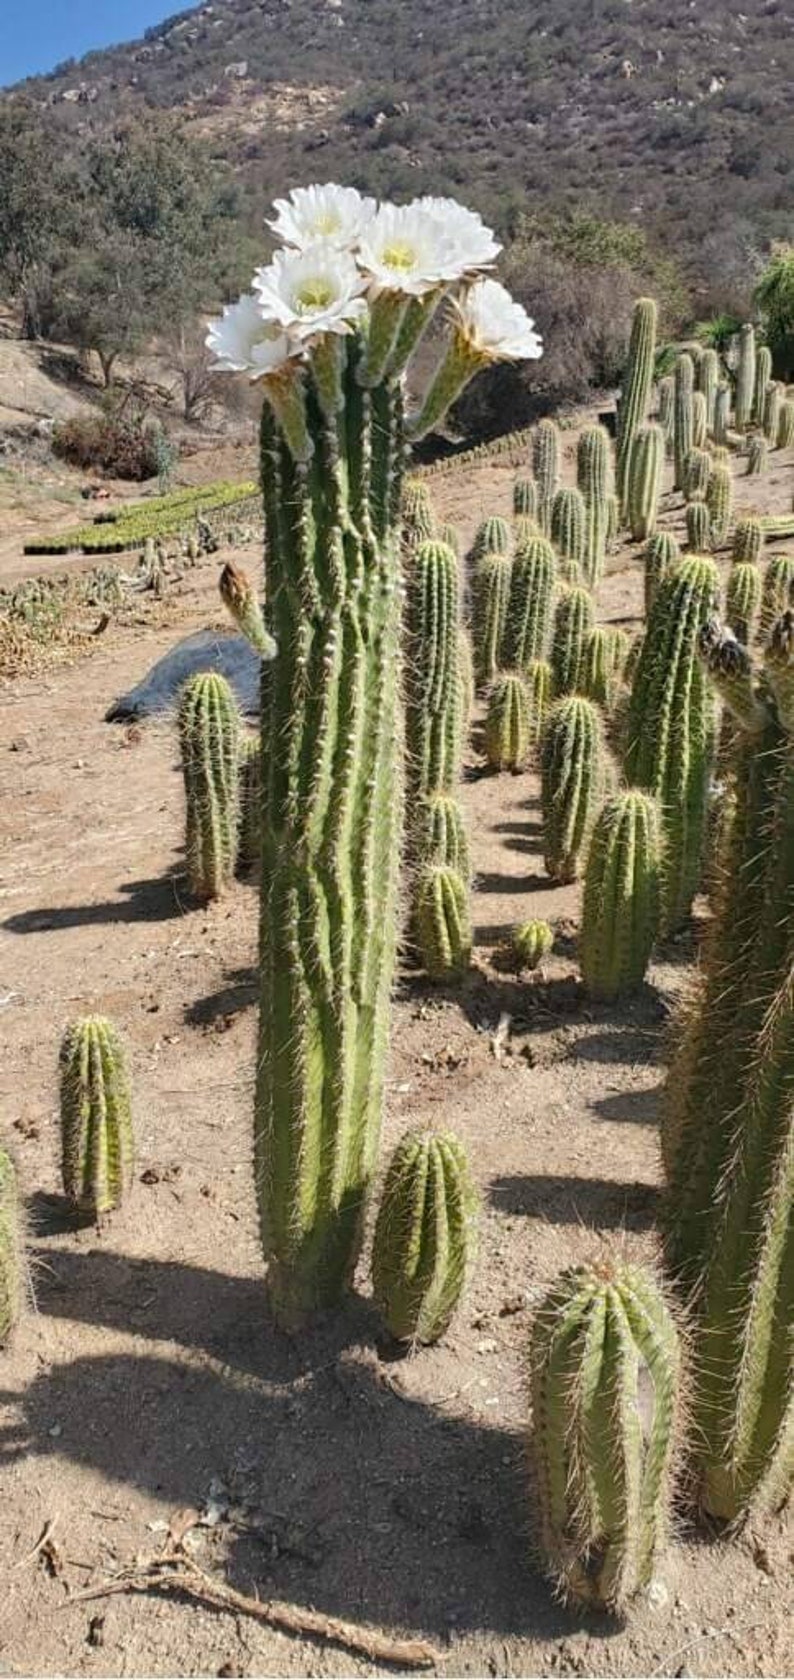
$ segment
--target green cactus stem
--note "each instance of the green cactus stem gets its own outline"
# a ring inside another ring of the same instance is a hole
[[[573,881],[579,875],[597,813],[608,788],[609,765],[600,710],[591,700],[575,695],[558,700],[550,710],[541,742],[541,799],[544,829],[544,864],[551,878],[562,883]]]
[[[738,521],[735,527],[732,549],[732,559],[736,562],[759,562],[763,552],[765,537],[764,528],[761,520],[753,516],[746,516]]]
[[[460,537],[457,527],[448,523],[441,523],[435,533],[437,541],[450,548],[458,559],[461,554],[461,546]]]
[[[459,979],[470,967],[472,948],[472,935],[467,884],[458,872],[448,865],[434,864],[423,869],[418,879],[415,906],[415,921],[417,946],[423,968],[432,980]]]
[[[497,679],[490,693],[485,726],[485,741],[486,755],[489,765],[497,771],[508,770],[516,772],[524,768],[530,752],[530,731],[529,698],[523,677],[516,673],[506,673]]]
[[[772,374],[772,353],[766,345],[762,345],[757,350],[756,361],[752,419],[756,425],[763,426],[765,418],[766,402]]]
[[[475,562],[485,555],[495,554],[508,555],[511,550],[511,533],[508,521],[500,516],[492,515],[481,522],[476,531],[470,555],[471,560]]]
[[[537,517],[544,535],[550,536],[552,505],[560,482],[561,438],[558,426],[552,419],[543,419],[538,424],[533,435],[532,454],[533,475],[538,485]]]
[[[694,443],[694,424],[693,405],[694,383],[694,365],[690,355],[683,353],[677,359],[675,371],[674,433],[674,488],[684,491],[686,479],[686,462]]]
[[[470,639],[466,629],[460,628],[458,638],[458,679],[460,700],[459,709],[459,718],[461,733],[461,745],[460,754],[461,760],[473,707],[475,690],[473,653]]]
[[[118,1207],[131,1183],[134,1164],[134,1145],[131,1114],[131,1094],[124,1049],[114,1025],[103,1017],[91,1016],[75,1021],[66,1031],[60,1050],[60,1107],[63,1187],[68,1201],[77,1212],[97,1218]]]
[[[627,362],[622,384],[617,421],[617,458],[616,463],[617,491],[621,502],[625,505],[630,456],[636,433],[646,420],[651,395],[656,347],[657,307],[653,299],[642,298],[635,303]]]
[[[459,801],[450,794],[436,791],[429,794],[420,802],[416,820],[417,854],[421,866],[438,864],[451,867],[466,884],[470,882],[472,873],[469,846],[463,814]]]
[[[712,547],[722,547],[727,539],[731,522],[733,502],[733,482],[730,468],[723,465],[714,465],[711,472],[706,492],[706,503],[710,518],[710,535]]]
[[[627,515],[633,540],[646,542],[655,530],[663,474],[665,453],[664,433],[659,425],[647,425],[637,428],[628,464],[627,495]]]
[[[707,816],[709,784],[714,757],[716,720],[711,686],[696,653],[701,625],[714,614],[719,596],[719,576],[712,561],[703,556],[688,556],[674,565],[656,594],[632,686],[624,767],[628,784],[648,791],[657,799],[663,814],[665,850],[664,859],[663,927],[672,932],[686,920],[699,882]]]
[[[24,1271],[21,1204],[16,1171],[12,1159],[6,1150],[0,1145],[0,1348],[5,1346],[20,1316],[24,1298]]]
[[[760,433],[755,433],[749,439],[747,450],[747,476],[757,476],[763,474],[768,469],[768,462],[769,446],[766,437]]]
[[[794,602],[794,556],[781,553],[770,557],[763,577],[759,628],[762,641],[766,641],[775,622]]]
[[[556,582],[557,568],[553,547],[547,539],[536,535],[518,546],[513,563],[502,650],[502,662],[505,667],[522,671],[531,659],[541,657],[547,649]]]
[[[432,791],[452,792],[459,775],[461,738],[460,713],[462,701],[458,663],[460,628],[459,583],[458,562],[452,550],[437,541],[427,541],[417,548],[408,581],[406,607],[406,741],[409,832],[418,801]]]
[[[685,510],[687,549],[690,553],[701,554],[709,552],[711,547],[711,523],[707,504],[702,500],[687,503]]]
[[[649,615],[658,589],[672,567],[680,557],[680,546],[674,535],[668,531],[657,531],[648,542],[643,554],[645,616]]]
[[[748,322],[740,330],[735,391],[735,420],[738,430],[745,431],[752,422],[756,380],[756,358],[755,333],[753,325]]]
[[[738,562],[733,564],[728,575],[726,587],[726,620],[731,630],[738,640],[747,647],[753,640],[758,621],[762,598],[762,575],[758,566],[749,562]]]
[[[534,752],[541,739],[549,708],[552,702],[553,678],[550,664],[545,659],[535,659],[529,661],[523,671],[523,675],[528,699],[529,732],[530,738],[530,752]]]
[[[574,488],[563,487],[555,494],[551,516],[551,540],[558,553],[560,575],[564,581],[575,585],[582,579],[585,555],[586,518],[585,505],[581,492]]]
[[[536,971],[553,948],[554,940],[553,930],[546,921],[534,919],[517,925],[512,931],[510,939],[510,949],[512,960],[517,972]]]
[[[599,1001],[613,1001],[636,990],[643,983],[659,924],[662,850],[660,817],[655,800],[647,794],[633,788],[608,800],[598,816],[590,842],[584,887],[580,955],[583,982],[590,996]]]
[[[478,1200],[463,1147],[453,1134],[413,1131],[406,1133],[398,1144],[387,1169],[373,1240],[372,1273],[374,1299],[392,1337],[414,1346],[437,1342],[448,1328],[472,1268],[475,1253]]]
[[[426,484],[420,479],[405,479],[402,488],[401,506],[402,512],[402,538],[407,551],[412,552],[418,545],[431,539],[434,534],[435,522],[431,499]]]
[[[614,705],[620,678],[620,667],[614,632],[609,626],[595,625],[584,637],[577,685],[579,692],[602,707],[605,712],[610,712]]]
[[[535,520],[537,516],[538,506],[538,487],[534,480],[529,478],[517,478],[513,487],[513,510],[514,516],[525,517]]]
[[[697,389],[693,392],[692,405],[692,435],[693,449],[705,449],[708,435],[706,395],[701,391]]]
[[[221,598],[241,631],[263,658],[269,659],[274,657],[276,651],[274,642],[265,627],[263,615],[252,584],[244,570],[232,562],[226,562],[220,575],[219,586]]]
[[[588,1264],[564,1272],[554,1283],[533,1318],[529,1355],[534,1479],[539,1516],[539,1540],[547,1570],[564,1597],[621,1615],[639,1591],[650,1584],[669,1535],[674,1454],[680,1439],[680,1347],[675,1323],[655,1279],[646,1271],[608,1254]]]
[[[222,674],[200,671],[184,685],[179,706],[179,737],[186,801],[186,863],[190,888],[196,898],[204,900],[219,897],[231,881],[235,870],[239,833],[239,803],[238,758],[241,719],[231,688]]]
[[[684,477],[683,490],[688,501],[702,500],[706,497],[711,473],[711,458],[705,449],[693,447],[686,458],[684,465]]]
[[[603,426],[588,426],[581,432],[577,446],[577,484],[583,498],[585,511],[585,531],[584,550],[581,565],[583,579],[592,590],[597,587],[603,573],[609,522],[609,500],[611,492],[611,442],[608,434]]]
[[[697,391],[703,394],[706,410],[706,430],[709,435],[714,431],[716,398],[719,379],[719,356],[715,349],[707,347],[701,355],[696,372],[696,383]]]
[[[617,544],[620,527],[620,505],[617,495],[612,494],[608,499],[607,506],[607,527],[606,544],[607,552],[613,551]]]
[[[794,401],[786,399],[781,402],[780,406],[776,444],[777,449],[787,449],[794,446]]]
[[[590,593],[584,588],[568,588],[561,595],[555,612],[551,656],[554,693],[558,698],[576,690],[579,681],[585,638],[594,624],[594,605]]]
[[[507,554],[488,552],[476,562],[473,582],[472,627],[475,672],[478,686],[483,687],[492,680],[499,669],[512,586],[513,562]]]
[[[728,444],[731,419],[731,393],[730,388],[726,383],[718,387],[715,402],[715,413],[713,433],[716,443],[723,446]]]
[[[765,400],[762,422],[763,430],[771,448],[778,448],[778,436],[781,408],[784,397],[784,391],[779,383],[772,381],[768,387]]]
[[[672,457],[674,436],[674,380],[671,374],[659,380],[658,385],[658,409],[657,418],[665,436],[665,453],[668,458]]]
[[[239,831],[237,861],[238,868],[245,871],[259,864],[261,852],[261,807],[262,787],[261,764],[261,745],[258,735],[246,734],[240,738],[238,766],[239,796]]]

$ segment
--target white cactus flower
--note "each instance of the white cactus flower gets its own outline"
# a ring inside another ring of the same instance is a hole
[[[435,219],[450,242],[458,271],[447,275],[450,280],[460,278],[463,273],[470,273],[492,266],[502,247],[478,213],[470,210],[451,198],[424,196],[417,201],[418,205]]]
[[[405,206],[383,205],[363,234],[358,253],[359,264],[369,277],[375,292],[393,292],[406,296],[420,296],[444,283],[455,264],[454,245],[442,218],[430,212],[417,201]]]
[[[221,317],[210,320],[205,342],[216,358],[215,365],[219,371],[246,372],[253,379],[275,372],[282,368],[296,351],[280,328],[264,319],[259,303],[252,294],[244,294],[235,304],[225,306]]]
[[[523,308],[498,281],[488,278],[476,281],[455,303],[458,330],[475,356],[482,361],[537,359],[543,355],[542,341],[534,330],[534,323]]]
[[[366,282],[349,253],[324,242],[299,250],[277,251],[271,264],[255,273],[254,282],[261,313],[298,345],[303,346],[325,333],[346,334],[358,323],[366,312],[365,292]]]
[[[266,223],[286,245],[300,249],[324,240],[338,249],[353,250],[377,211],[375,199],[361,196],[356,189],[330,183],[293,189],[288,198],[275,200],[273,208],[278,214]]]

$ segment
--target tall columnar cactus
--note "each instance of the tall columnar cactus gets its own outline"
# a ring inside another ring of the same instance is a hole
[[[239,829],[237,863],[240,870],[246,870],[259,863],[261,850],[261,807],[262,787],[261,764],[261,745],[258,735],[246,734],[240,738],[238,769],[239,791]]]
[[[709,786],[715,747],[715,713],[711,686],[696,653],[700,626],[713,615],[718,600],[719,577],[712,560],[698,555],[680,560],[671,570],[656,594],[632,686],[624,770],[628,782],[653,794],[661,805],[664,827],[663,925],[671,931],[679,927],[688,915],[699,883],[707,814]]]
[[[435,1343],[447,1330],[472,1267],[476,1245],[477,1198],[463,1147],[453,1134],[413,1131],[402,1136],[387,1169],[373,1240],[372,1273],[374,1298],[389,1331],[398,1340],[415,1345]]]
[[[179,708],[179,736],[186,800],[186,864],[191,889],[197,898],[208,899],[219,897],[232,879],[237,858],[239,818],[238,756],[241,718],[231,689],[224,676],[213,672],[199,672],[184,685]]]
[[[613,551],[617,544],[620,528],[620,504],[616,493],[608,496],[607,509],[607,522],[606,545],[607,552]]]
[[[541,800],[543,817],[545,866],[552,879],[563,883],[575,880],[580,872],[598,810],[608,788],[610,771],[600,710],[591,700],[575,695],[558,701],[550,710],[541,743]]]
[[[637,429],[629,459],[626,502],[628,519],[634,541],[646,541],[655,531],[659,497],[662,484],[665,450],[664,436],[661,426],[647,425]]]
[[[613,631],[609,626],[595,625],[584,637],[577,685],[580,692],[609,712],[614,704],[620,677],[619,663],[617,658]]]
[[[550,535],[559,557],[560,576],[568,583],[575,584],[582,580],[585,557],[586,527],[586,510],[581,492],[575,488],[563,487],[557,491],[552,505]]]
[[[666,531],[657,531],[647,544],[643,554],[644,576],[644,601],[646,618],[650,613],[654,599],[659,587],[671,568],[680,557],[680,546],[673,533]]]
[[[712,467],[711,457],[705,449],[693,446],[686,458],[684,465],[684,479],[682,487],[687,500],[692,501],[704,499],[707,493]]]
[[[543,659],[535,659],[528,662],[523,672],[528,701],[530,744],[530,752],[537,747],[541,739],[549,709],[552,702],[553,680],[550,663]]]
[[[726,620],[732,632],[741,643],[748,647],[754,637],[761,605],[763,580],[760,568],[751,562],[736,562],[731,566],[726,585]]]
[[[735,527],[732,549],[732,559],[736,562],[748,562],[757,563],[761,558],[764,546],[764,527],[760,518],[753,516],[746,516],[738,521]]]
[[[432,980],[458,979],[468,968],[471,960],[472,936],[467,883],[454,867],[437,863],[426,866],[418,878],[415,901],[415,925],[417,946],[423,967]]]
[[[762,420],[763,430],[771,448],[778,448],[778,436],[781,408],[784,399],[783,388],[778,382],[771,381],[767,389]]]
[[[134,1154],[130,1085],[123,1045],[113,1024],[100,1016],[91,1016],[75,1021],[66,1031],[60,1050],[60,1096],[62,1176],[65,1193],[74,1210],[97,1218],[118,1206],[133,1180]]]
[[[780,406],[776,444],[777,449],[786,449],[794,446],[794,401],[786,399],[781,402]]]
[[[409,827],[419,799],[434,791],[451,792],[459,774],[461,738],[459,712],[462,704],[458,664],[460,626],[458,564],[452,550],[437,541],[427,541],[418,547],[407,583],[406,618],[406,742]]]
[[[500,516],[492,514],[482,521],[476,531],[471,551],[471,559],[475,562],[485,555],[490,554],[508,555],[511,549],[511,533],[508,521]]]
[[[667,1255],[674,1271],[695,1301],[698,1356],[693,1420],[699,1503],[713,1516],[730,1520],[777,1506],[785,1499],[794,1478],[792,1423],[794,1416],[794,1298],[790,1279],[794,1232],[794,1152],[792,974],[794,910],[794,759],[792,748],[794,677],[794,619],[789,612],[775,625],[760,682],[743,647],[710,625],[703,635],[703,657],[735,720],[735,812],[722,861],[721,881],[695,1008],[690,1010],[670,1076],[663,1125],[663,1149],[669,1189],[666,1226]]]
[[[433,791],[421,800],[418,807],[415,826],[417,857],[421,866],[437,864],[448,866],[456,872],[465,884],[471,880],[471,864],[468,840],[462,809],[458,800],[451,794]]]
[[[508,554],[486,553],[477,561],[473,580],[472,629],[475,673],[478,685],[483,686],[493,679],[499,669],[512,585],[513,562]]]
[[[747,476],[755,476],[763,474],[768,469],[768,456],[769,446],[766,437],[760,433],[754,433],[749,440],[747,450]]]
[[[698,392],[702,393],[705,400],[707,433],[712,435],[714,428],[716,399],[719,377],[719,356],[715,349],[709,347],[703,350],[696,372],[696,384]]]
[[[553,684],[555,696],[560,697],[572,692],[577,688],[583,653],[584,641],[594,622],[594,606],[592,596],[584,588],[569,588],[560,596],[555,613],[551,657]]]
[[[530,660],[542,656],[547,648],[556,581],[557,568],[553,547],[546,538],[535,536],[518,546],[513,563],[502,650],[502,662],[506,668],[522,671]]]
[[[473,706],[475,689],[473,652],[470,638],[468,633],[462,626],[458,635],[458,648],[457,652],[459,695],[460,695],[459,718],[461,733],[461,759],[463,753]]]
[[[710,533],[712,545],[719,548],[726,542],[730,527],[733,504],[733,482],[730,467],[721,464],[713,466],[708,482],[706,494],[706,503],[710,518]]]
[[[762,640],[766,640],[776,619],[794,603],[794,556],[782,553],[770,557],[763,578],[759,629]]]
[[[741,328],[739,340],[734,403],[736,427],[741,431],[745,430],[752,422],[756,380],[756,356],[755,333],[753,325],[748,323]]]
[[[653,299],[640,299],[635,303],[627,362],[622,383],[617,422],[617,455],[616,466],[618,495],[625,507],[629,462],[635,434],[647,417],[652,387],[656,346],[657,306]]]
[[[533,1468],[540,1523],[539,1540],[547,1569],[565,1597],[621,1614],[641,1588],[649,1586],[670,1529],[673,1458],[680,1434],[680,1347],[675,1323],[656,1282],[648,1272],[609,1254],[564,1273],[556,1280],[533,1318],[530,1347]]]
[[[585,536],[582,572],[584,580],[590,588],[596,588],[602,575],[606,550],[609,520],[609,501],[611,490],[611,444],[609,435],[602,426],[588,426],[580,434],[577,447],[577,484],[583,498],[585,510]]]
[[[693,447],[693,409],[694,367],[691,356],[683,352],[677,359],[675,371],[674,422],[674,484],[676,489],[684,491],[686,462]]]
[[[687,548],[690,553],[708,553],[711,547],[711,522],[706,501],[699,500],[687,503],[685,510]]]
[[[633,788],[608,799],[598,817],[590,843],[585,878],[580,945],[581,974],[588,994],[601,1001],[612,1001],[637,989],[644,979],[659,924],[662,849],[660,815],[654,798]]]
[[[510,950],[516,969],[519,973],[525,970],[536,971],[553,948],[554,938],[553,930],[546,921],[534,919],[518,925],[512,931],[510,941]]]
[[[658,382],[658,405],[657,418],[665,437],[665,451],[668,458],[672,456],[674,436],[674,380],[672,375],[666,375]]]
[[[705,394],[701,391],[696,389],[693,394],[692,405],[692,437],[693,449],[705,449],[708,436],[707,411],[707,402]]]
[[[761,427],[764,423],[766,401],[772,374],[772,353],[766,345],[762,345],[757,349],[752,416],[753,422]]]
[[[559,428],[552,419],[543,419],[538,424],[533,435],[532,454],[533,474],[538,486],[538,499],[537,516],[544,534],[549,536],[551,528],[551,508],[560,482],[561,440]]]
[[[412,551],[420,544],[430,539],[434,533],[434,515],[430,495],[426,485],[420,478],[405,479],[402,488],[401,506],[403,540],[408,550]]]
[[[723,384],[718,387],[715,400],[715,412],[713,434],[717,445],[727,445],[729,440],[729,434],[731,418],[731,393],[730,388],[727,384]]]
[[[10,1154],[0,1145],[0,1348],[5,1345],[20,1315],[24,1292],[24,1273],[21,1205],[16,1172]]]
[[[538,508],[538,488],[536,482],[530,478],[522,477],[515,480],[513,488],[513,511],[515,516],[536,519]]]
[[[487,760],[492,769],[518,771],[525,767],[531,746],[529,700],[525,682],[520,674],[511,672],[502,675],[495,683],[489,697],[485,728],[485,743]]]

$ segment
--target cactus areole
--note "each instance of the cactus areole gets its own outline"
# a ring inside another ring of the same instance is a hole
[[[278,651],[262,672],[262,860],[259,1023],[254,1140],[256,1194],[271,1302],[281,1322],[297,1322],[311,1309],[338,1302],[355,1268],[378,1140],[397,930],[397,880],[402,822],[401,601],[401,490],[407,441],[433,429],[476,371],[493,361],[538,357],[542,348],[526,314],[488,274],[499,248],[479,217],[445,200],[379,206],[350,189],[331,184],[296,190],[276,204],[271,226],[281,243],[270,264],[256,272],[252,291],[211,324],[208,340],[220,367],[245,373],[262,384],[261,472],[266,526],[265,623]],[[443,296],[450,329],[434,372],[409,419],[403,413],[403,371]]]

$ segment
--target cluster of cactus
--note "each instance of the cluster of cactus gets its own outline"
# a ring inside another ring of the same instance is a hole
[[[609,535],[611,492],[611,445],[609,435],[602,426],[587,426],[580,434],[577,447],[577,484],[583,500],[585,520],[584,548],[581,563],[582,578],[589,588],[596,589],[602,576]]]
[[[725,838],[716,908],[695,1008],[690,1010],[670,1076],[662,1139],[668,1188],[665,1246],[673,1272],[695,1301],[698,1360],[694,1399],[693,1440],[699,1504],[713,1516],[733,1521],[753,1510],[772,1509],[787,1497],[794,1473],[791,1348],[794,1326],[790,1265],[794,1235],[792,997],[792,915],[794,911],[794,754],[794,616],[788,612],[774,625],[759,674],[734,636],[709,623],[701,635],[702,659],[734,719],[733,773],[735,810]]]
[[[622,384],[617,423],[616,473],[618,495],[625,510],[628,485],[629,465],[636,433],[646,420],[652,389],[656,344],[657,320],[657,306],[653,299],[640,299],[635,303],[627,363]]]
[[[558,698],[575,691],[578,687],[585,639],[594,624],[594,605],[592,597],[585,588],[567,588],[561,595],[555,612],[551,652],[551,664],[554,692]]]
[[[24,1269],[20,1198],[16,1171],[9,1153],[0,1144],[0,1349],[6,1344],[20,1315],[24,1291]]]
[[[662,857],[661,825],[657,802],[648,794],[633,788],[606,801],[595,824],[589,848],[584,888],[580,950],[582,977],[589,995],[600,1001],[610,1001],[636,990],[644,978],[659,925]]]
[[[372,1256],[373,1295],[389,1333],[397,1340],[413,1346],[434,1343],[444,1334],[456,1309],[475,1257],[478,1200],[463,1147],[452,1133],[412,1130],[405,1134],[396,1147],[387,1170],[374,1233]]]
[[[539,1516],[539,1540],[545,1566],[564,1597],[621,1615],[639,1591],[649,1586],[670,1528],[673,1465],[681,1428],[681,1349],[675,1321],[653,1276],[609,1254],[563,1273],[554,1283],[533,1318],[529,1354],[534,1482]]]
[[[88,1016],[72,1023],[64,1035],[60,1053],[60,1101],[62,1182],[69,1205],[78,1213],[98,1218],[119,1206],[131,1182],[134,1164],[134,1144],[131,1113],[131,1092],[124,1049],[113,1023],[100,1016]]]
[[[609,786],[610,768],[600,708],[583,696],[571,695],[556,702],[550,711],[541,741],[541,801],[544,830],[544,859],[547,872],[554,880],[564,883],[575,880],[580,873],[595,819]]]
[[[708,804],[709,783],[715,748],[715,711],[711,687],[696,653],[701,625],[714,613],[720,581],[712,560],[694,554],[675,563],[656,594],[632,684],[624,768],[628,784],[651,792],[659,801],[664,820],[663,922],[671,932],[687,918],[699,882]]]
[[[519,771],[525,767],[530,752],[531,738],[529,696],[524,678],[517,672],[505,672],[495,681],[489,696],[485,727],[485,745],[488,762],[493,769]]]
[[[239,770],[240,714],[230,686],[221,673],[199,672],[186,683],[181,694],[178,720],[181,757],[186,799],[186,864],[191,890],[199,900],[220,897],[234,875],[239,839]]]

